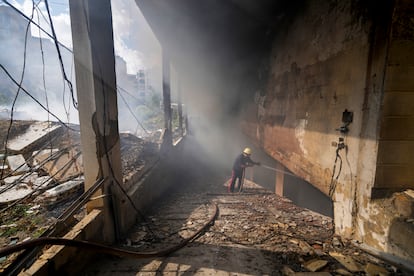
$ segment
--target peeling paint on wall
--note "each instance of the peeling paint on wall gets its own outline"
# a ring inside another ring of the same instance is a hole
[[[295,135],[299,143],[299,145],[302,151],[305,156],[308,155],[307,150],[304,144],[305,142],[305,132],[307,121],[306,119],[300,119],[299,121],[298,119],[298,124],[295,130]]]

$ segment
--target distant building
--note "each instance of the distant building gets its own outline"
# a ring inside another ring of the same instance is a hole
[[[27,26],[27,20],[17,13],[12,8],[0,4],[0,39],[2,43],[17,36],[14,35],[21,33],[25,33]]]
[[[148,75],[146,71],[142,69],[140,70],[139,70],[136,76],[137,76],[138,86],[138,92],[139,96],[144,97],[148,94],[149,85],[148,82]]]

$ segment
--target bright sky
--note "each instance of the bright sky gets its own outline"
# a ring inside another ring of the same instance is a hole
[[[150,36],[151,39],[145,39],[147,44],[149,40],[154,39],[152,34],[147,25],[143,17],[134,0],[112,0],[112,4],[115,52],[125,60],[126,60],[128,73],[132,74],[143,68],[151,67],[151,57],[147,57],[148,61],[144,62],[145,57],[141,51],[142,47],[149,49],[152,48],[144,45],[137,46],[137,42],[143,38]],[[72,48],[69,9],[69,5],[68,0],[48,0],[54,26],[58,40],[67,47]],[[33,2],[38,3],[38,9],[40,12],[34,14],[34,20],[41,26],[50,33],[50,28],[47,22],[44,18],[48,17],[45,4],[43,0],[9,0],[10,3],[30,17],[32,13]],[[39,36],[39,30],[33,25],[32,30],[32,36]],[[47,38],[43,33],[41,36]]]

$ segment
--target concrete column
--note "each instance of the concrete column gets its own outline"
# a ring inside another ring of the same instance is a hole
[[[162,150],[168,150],[168,148],[172,146],[172,116],[171,105],[170,72],[170,60],[168,56],[164,50],[162,54],[163,78],[163,94],[164,116],[164,126],[165,130],[162,145]]]
[[[178,89],[177,93],[178,95],[177,99],[178,105],[178,111],[179,125],[180,135],[183,136],[183,112],[181,96],[181,83],[179,79],[178,81]]]
[[[285,172],[284,166],[277,162],[276,169],[276,178],[275,189],[275,193],[280,196],[283,196],[284,177],[284,170]]]
[[[85,189],[89,188],[97,180],[103,178],[107,179],[100,193],[109,196],[87,203],[88,212],[97,207],[103,210],[105,218],[105,227],[103,231],[104,239],[109,242],[117,238],[118,231],[116,210],[118,210],[121,196],[117,187],[122,184],[122,175],[119,138],[115,69],[115,63],[113,43],[112,18],[110,0],[69,0],[71,20],[73,46],[75,65],[78,103],[85,182]]]

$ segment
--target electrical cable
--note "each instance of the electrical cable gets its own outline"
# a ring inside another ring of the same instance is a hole
[[[7,0],[2,0],[2,1],[27,20],[35,26],[50,38],[56,43],[57,43],[62,47],[68,51],[72,54],[73,54],[73,50],[68,47],[59,41],[58,39],[48,32],[37,23],[28,17]],[[125,92],[132,97],[139,100],[139,99],[130,92],[118,85],[116,86]],[[41,11],[39,10],[43,18],[44,17],[45,17]]]
[[[38,24],[31,19],[29,18],[23,13],[6,0],[4,0],[5,3],[12,8],[31,23],[33,24],[40,30],[48,36],[53,40],[56,46],[61,67],[63,73],[64,79],[67,82],[71,92],[72,99],[75,109],[77,109],[77,103],[74,97],[73,87],[71,82],[67,77],[64,68],[58,44],[63,47],[71,53],[73,54],[73,51],[69,48],[60,42],[58,40],[54,31],[52,20],[51,18],[49,19],[51,23],[49,24],[52,30],[52,34],[49,33],[45,30]],[[136,99],[137,99],[133,94],[129,92],[125,89],[119,86],[116,87],[120,88],[120,89]],[[148,135],[148,132],[138,120],[137,120],[135,115],[130,111],[139,124],[144,130]],[[48,11],[48,12],[50,18],[50,13],[48,9],[47,2],[49,1],[45,0],[46,7]],[[46,18],[45,17],[41,11],[39,9],[39,11],[44,18]],[[65,103],[64,106],[66,106]],[[66,87],[65,85],[64,88]]]
[[[38,24],[28,17],[7,0],[2,0],[2,1],[27,20],[38,28],[50,38],[53,40],[57,39],[55,38],[49,33],[45,30]],[[71,52],[72,52],[72,50],[63,44],[61,42],[57,41],[62,47]]]
[[[19,85],[3,66],[0,64],[1,67],[6,73],[13,82],[18,85],[18,87],[28,95],[44,109],[50,114],[57,119],[57,120],[68,128],[72,129],[68,126],[55,115],[46,108],[36,99],[20,85]],[[57,46],[58,41],[54,32],[53,23],[52,23],[49,9],[48,8],[48,13],[50,20],[53,33],[51,37],[54,41],[58,51],[61,64],[61,66],[63,66],[58,45]],[[40,29],[46,33],[42,28],[31,19],[26,17],[26,16],[19,11],[12,5],[9,2],[5,1],[6,5],[7,4],[19,13],[29,20],[29,24],[32,23],[34,24]],[[139,214],[143,217],[142,215],[136,207],[135,205],[126,193],[122,187],[121,188],[121,189],[137,212]],[[67,80],[65,72],[64,73],[64,68],[62,68],[65,79],[66,80]],[[113,176],[113,170],[111,165],[112,174]],[[47,6],[47,2],[46,0],[46,4]],[[118,182],[118,186],[120,186]]]
[[[107,140],[108,135],[103,135],[102,138],[103,146],[106,154],[105,155],[111,177],[119,189],[126,198],[131,205],[135,211],[144,221],[144,222],[148,223],[145,217],[142,213],[136,206],[119,181],[116,176],[108,153],[110,153]],[[108,92],[105,91],[106,85],[105,80],[101,77],[100,81],[101,85],[103,102],[103,110],[102,114],[103,118],[103,133],[107,133],[108,115],[107,108],[108,103],[107,98]],[[99,59],[95,56],[94,58],[97,60],[98,68],[100,75],[103,76],[102,66]],[[90,27],[88,23],[86,23],[86,29],[90,37]],[[92,55],[95,55],[96,50],[93,44],[91,44],[92,50]],[[88,22],[86,12],[84,9],[83,13],[85,17],[85,21]],[[154,232],[149,228],[150,233],[152,234],[154,238],[157,238]],[[99,134],[99,129],[96,129],[93,131],[98,132]],[[99,145],[100,141],[97,141]]]
[[[72,82],[68,79],[66,73],[62,58],[58,41],[54,27],[53,21],[51,16],[49,7],[48,2],[48,0],[44,0],[48,16],[50,21],[50,25],[53,37],[53,40],[55,44],[58,55],[58,57],[60,64],[63,77],[67,83],[69,87],[71,93],[72,99],[72,103],[76,110],[78,108],[78,104],[76,100],[75,99]]]
[[[332,198],[335,191],[337,182],[341,172],[342,166],[342,159],[339,153],[339,152],[341,149],[338,143],[338,146],[336,150],[336,157],[334,163],[331,179],[331,182],[329,188],[329,196]],[[339,169],[336,177],[334,179],[338,158],[340,162],[339,165]]]
[[[149,130],[148,132],[147,130],[143,125],[138,119],[131,109],[129,105],[121,93],[117,93],[121,96],[121,98],[124,102],[131,114],[135,119],[139,125],[145,132],[145,133],[150,134]]]
[[[352,222],[353,226],[352,229],[356,229],[355,228],[354,226],[358,223],[356,222],[358,211],[359,213],[359,208],[357,198],[357,190],[358,192],[357,185],[357,181],[354,182],[353,174],[350,162],[348,158],[348,148],[349,147],[345,146],[345,158],[350,172],[351,186],[350,184],[351,190],[351,194],[353,194],[353,201],[352,199],[349,205],[349,209],[351,210],[352,218]]]
[[[134,95],[130,92],[123,88],[118,85],[117,86],[118,90],[119,89],[131,97],[138,101],[142,100],[140,99]]]
[[[53,153],[47,158],[37,165],[41,167],[42,166],[48,162],[52,160],[54,160],[58,158],[62,155],[66,153],[66,149],[67,150],[72,147],[74,147],[77,145],[71,145],[60,151]],[[6,187],[1,190],[0,189],[0,194],[1,194],[7,190],[8,190],[18,184],[18,181],[20,181],[28,177],[30,175],[22,175],[21,177],[15,180],[13,184]],[[35,168],[30,168],[32,169],[27,172],[32,173],[38,169]],[[70,162],[73,160],[71,159],[66,163],[62,166],[64,167]],[[12,176],[14,172],[10,172],[7,177]],[[34,159],[40,151],[35,155],[33,157],[32,155],[31,159]],[[57,174],[55,174],[51,176],[53,177]],[[23,165],[19,166],[20,167]]]
[[[43,41],[41,37],[41,30],[38,28],[40,50],[41,51],[42,69],[42,77],[44,93],[46,103],[46,107],[49,111],[49,103],[47,90],[46,83],[46,77],[45,68],[46,70],[45,61],[43,47]],[[47,23],[47,21],[45,17],[41,11],[39,7],[41,0],[39,0],[36,6],[36,10],[37,18],[40,26],[40,21],[39,12]],[[52,141],[52,137],[51,132],[50,133],[49,131],[48,136],[50,140],[50,148],[52,151],[53,145],[51,141]],[[49,125],[50,123],[50,115],[51,114],[47,113],[47,121]]]
[[[39,149],[36,153],[29,157],[26,161],[26,163],[31,163],[35,157],[39,155],[40,153],[41,152],[48,148],[49,144],[46,143],[46,144],[39,148]],[[7,178],[8,177],[18,174],[18,170],[24,166],[26,164],[24,163],[20,165],[17,168],[12,171],[8,172],[8,174],[1,179],[0,180],[3,180]],[[47,162],[47,160],[54,158],[56,154],[59,154],[59,152],[55,153],[51,153],[49,157],[44,161],[37,166],[42,166],[44,162]],[[78,146],[80,144],[74,144],[76,145],[71,145],[61,150],[66,150],[72,147]],[[58,138],[56,137],[49,139],[49,143],[51,143]],[[34,172],[36,169],[37,168],[32,168],[27,172]],[[0,194],[1,194],[3,190],[0,190]],[[20,178],[17,180],[15,181],[20,181]]]
[[[62,44],[58,40],[55,33],[47,1],[45,1],[46,6],[48,14],[53,35],[48,34],[42,27],[34,22],[33,18],[29,18],[22,13],[7,1],[3,1],[11,7],[21,15],[28,19],[29,23],[32,23],[52,38],[55,43],[58,53],[60,63],[62,71],[65,81],[67,81],[72,93],[72,100],[74,104],[75,108],[77,108],[77,104],[75,100],[74,101],[73,90],[70,82],[67,78],[64,68],[58,44]],[[44,107],[41,103],[34,98],[30,93],[23,89],[22,84],[18,85],[19,89],[21,89],[34,100],[44,109],[61,123],[67,127],[69,127],[59,119],[59,118],[49,111],[49,109]],[[136,207],[132,201],[126,193],[122,187],[120,187],[129,200],[136,211],[140,214],[139,210]],[[1,67],[15,84],[18,84],[3,66]],[[113,176],[113,169],[110,164],[112,173]],[[119,187],[121,185],[116,181]],[[66,47],[66,49],[71,50]],[[126,91],[125,89],[122,90]],[[106,122],[106,117],[105,120]]]
[[[74,131],[78,131],[75,129],[71,128],[68,124],[64,122],[56,115],[49,110],[38,100],[25,89],[16,81],[2,64],[0,64],[0,67],[7,75],[13,82],[16,86],[18,86],[21,90],[22,91],[38,104],[40,107],[46,111],[59,122],[67,128]]]
[[[4,208],[0,210],[0,213],[2,213],[6,211],[17,204],[29,198],[34,194],[38,192],[41,192],[50,188],[52,187],[42,187],[42,185],[39,185],[38,189],[33,190],[32,192],[20,199],[16,201]],[[41,184],[43,184],[49,181],[54,178],[57,174],[61,173],[62,171],[66,169],[71,165],[76,162],[77,157],[79,157],[81,153],[79,151],[75,156],[75,157],[70,160],[66,163],[58,170],[52,175],[50,176],[49,180]],[[74,175],[67,179],[68,180],[78,177],[80,175]]]
[[[144,221],[148,223],[145,217],[142,213],[136,206],[135,204],[120,183],[115,175],[113,167],[110,159],[108,154],[105,154],[112,178],[117,185],[118,187],[130,203],[133,208],[136,212]],[[107,115],[106,108],[107,103],[105,95],[105,84],[102,78],[101,80],[102,90],[104,102],[103,104],[104,108],[103,112],[104,120],[104,124],[103,122],[104,127],[103,132],[106,133],[107,118],[106,115]],[[107,136],[103,136],[103,145],[105,149],[105,152],[108,153],[109,149],[107,143]],[[153,231],[149,228],[149,230],[155,239],[157,239],[157,237]],[[101,76],[102,74],[101,66],[99,66],[101,72]]]
[[[42,78],[44,91],[46,104],[46,108],[49,109],[49,103],[47,94],[45,72],[45,63],[43,47],[43,43],[41,37],[41,31],[42,30],[38,29],[39,33],[39,38],[40,36],[39,42],[41,55],[42,65]],[[40,26],[40,20],[39,13],[41,13],[41,12],[38,6],[41,1],[42,0],[39,0],[38,4],[36,6],[37,19]],[[47,113],[48,118],[47,121],[50,122],[50,115],[51,114]]]
[[[42,0],[39,0],[39,1],[36,8],[38,14],[39,12],[45,22],[48,23],[49,28],[50,26],[50,22],[49,24],[48,20],[44,14],[39,7],[40,2],[42,2]],[[40,18],[38,17],[39,26],[40,26],[40,20],[39,20]],[[40,28],[37,29],[39,29],[39,34],[41,30]],[[41,38],[40,34],[39,37],[40,38]],[[35,0],[31,0],[33,1]]]
[[[30,27],[30,23],[29,21],[26,27],[24,42],[23,61],[21,77],[19,82],[18,83],[18,88],[15,96],[13,100],[11,109],[9,126],[7,132],[5,142],[5,156],[7,156],[8,152],[7,146],[13,122],[13,120],[15,105],[19,96],[22,85],[24,78],[26,66],[27,50],[27,43],[28,35]],[[34,4],[32,1],[32,9],[31,20],[33,19],[34,13]],[[1,170],[0,177],[1,180],[3,178],[4,170]],[[3,159],[2,166],[4,167],[6,159]],[[2,64],[0,64],[1,67],[4,68]],[[5,73],[8,74],[8,72]]]
[[[199,237],[208,227],[212,225],[218,214],[218,206],[214,202],[214,213],[203,226],[189,237],[182,240],[179,244],[159,251],[139,252],[118,248],[112,246],[95,243],[87,241],[73,240],[63,238],[51,237],[44,237],[22,242],[17,244],[5,247],[0,249],[0,258],[22,250],[47,245],[60,245],[78,247],[88,250],[92,250],[96,252],[104,253],[123,257],[138,258],[136,259],[147,258],[162,257],[170,254],[182,248],[192,241]]]

